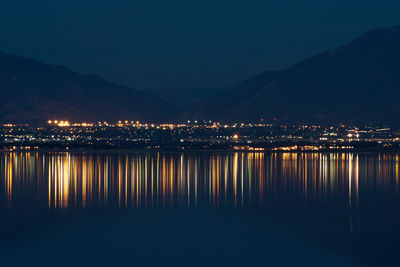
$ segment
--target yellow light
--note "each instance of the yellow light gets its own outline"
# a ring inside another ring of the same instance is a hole
[[[235,139],[238,139],[239,138],[238,134],[236,134],[232,137]]]
[[[70,125],[69,121],[61,121],[58,123],[56,124],[61,127],[70,126]]]
[[[50,124],[52,124],[52,121],[50,120],[47,122]]]

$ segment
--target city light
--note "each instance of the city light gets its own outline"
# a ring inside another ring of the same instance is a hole
[[[369,149],[400,149],[400,132],[389,128],[375,127],[358,127],[342,125],[334,126],[306,125],[274,125],[266,123],[223,123],[206,120],[195,123],[141,123],[136,120],[119,120],[115,122],[100,121],[94,122],[71,122],[66,119],[47,120],[43,124],[35,125],[5,123],[2,129],[3,149],[17,150],[30,148],[35,149],[51,145],[68,149],[86,147],[140,149],[196,150],[213,149],[238,150],[251,152],[256,151],[319,151]]]

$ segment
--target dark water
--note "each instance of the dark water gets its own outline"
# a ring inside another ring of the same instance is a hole
[[[400,264],[397,254],[400,248],[399,154],[309,153],[141,153],[111,152],[105,153],[0,153],[0,262],[6,266],[24,266],[28,264],[48,266],[228,266],[395,266]]]

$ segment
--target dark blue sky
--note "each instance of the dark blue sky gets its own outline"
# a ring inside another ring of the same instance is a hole
[[[232,0],[204,0],[200,1],[180,0],[78,0],[2,0],[0,4],[0,50],[6,52],[68,67],[82,73],[97,74],[111,81],[137,88],[167,87],[200,87],[234,85],[242,79],[266,70],[281,69],[321,51],[343,44],[369,29],[400,24],[400,0],[302,0],[265,0],[261,1],[249,0],[238,1]]]

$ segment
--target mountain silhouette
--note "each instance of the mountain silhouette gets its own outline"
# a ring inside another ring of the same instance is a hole
[[[174,116],[174,109],[164,101],[151,94],[108,82],[99,77],[92,75],[81,75],[61,66],[55,66],[16,56],[0,53],[0,122],[38,122],[50,119],[63,119],[80,122],[90,120],[131,120],[164,121]]]
[[[391,124],[400,125],[400,26],[377,29],[368,32],[344,46],[324,52],[298,63],[283,71],[268,71],[245,80],[233,89],[210,98],[187,111],[182,117],[188,118],[209,119],[228,121],[258,121],[262,119],[268,121],[277,120],[282,122],[333,123]]]
[[[49,119],[66,119],[74,121],[95,120],[139,120],[155,122],[189,119],[209,119],[223,121],[274,121],[296,123],[325,123],[384,124],[400,126],[400,25],[395,27],[376,29],[366,33],[345,45],[316,55],[281,71],[268,71],[242,81],[238,86],[221,90],[206,89],[196,94],[186,90],[173,90],[144,92],[111,83],[92,75],[82,75],[60,66],[55,66],[24,58],[0,53],[0,122],[22,122],[43,121]]]

